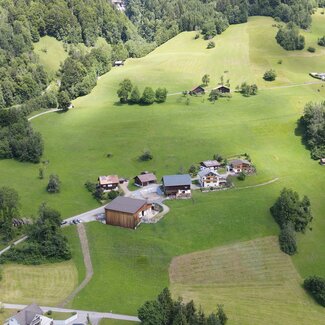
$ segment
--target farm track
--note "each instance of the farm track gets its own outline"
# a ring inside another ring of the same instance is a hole
[[[65,306],[74,299],[77,294],[88,284],[92,277],[94,272],[93,271],[88,241],[86,230],[84,224],[77,224],[77,228],[80,241],[83,255],[84,259],[84,263],[86,268],[86,276],[84,280],[82,282],[66,299],[59,304],[59,308]]]

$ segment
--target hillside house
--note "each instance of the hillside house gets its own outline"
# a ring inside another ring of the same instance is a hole
[[[189,93],[191,96],[193,95],[197,95],[195,96],[205,94],[205,89],[201,86],[199,86],[195,88],[190,91],[189,92]]]
[[[126,7],[125,9],[125,1],[123,0],[111,0],[112,4],[119,10],[121,11],[125,11]]]
[[[236,160],[231,160],[229,163],[230,171],[232,171],[236,173],[239,173],[244,172],[250,170],[252,165],[251,164],[248,160],[242,159],[234,159]]]
[[[116,175],[111,175],[107,176],[99,176],[98,181],[98,186],[103,189],[104,192],[106,192],[114,190],[118,190],[119,180],[118,176]]]
[[[213,89],[223,94],[228,93],[230,93],[230,88],[226,86],[222,85],[219,86]]]
[[[114,62],[114,66],[117,67],[124,66],[124,61],[120,60]]]
[[[208,161],[204,161],[200,162],[200,169],[203,170],[205,169],[216,170],[221,167],[221,163],[216,160],[206,160]]]
[[[134,176],[134,181],[135,185],[142,187],[152,184],[156,184],[157,183],[157,179],[155,175],[152,173],[141,173],[141,174],[135,177]]]
[[[191,179],[190,175],[186,174],[182,174],[184,175],[168,175],[163,177],[162,180],[163,186],[163,190],[166,196],[178,198],[190,198],[191,196]]]
[[[53,319],[43,316],[43,312],[41,308],[37,305],[35,304],[31,304],[18,312],[18,313],[11,317],[7,319],[4,323],[4,325],[53,325]]]
[[[208,169],[203,169],[205,170],[202,170],[198,173],[200,185],[203,188],[217,188],[226,185],[227,181],[226,178],[221,177],[216,171]]]
[[[119,196],[105,206],[105,214],[106,224],[116,226],[127,228],[136,229],[141,222],[141,218],[150,216],[152,212],[152,204],[148,204],[146,200],[132,198]]]

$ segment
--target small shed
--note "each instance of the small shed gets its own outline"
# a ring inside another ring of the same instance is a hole
[[[222,85],[219,86],[214,89],[218,91],[221,93],[230,93],[230,88],[226,86]]]
[[[127,228],[135,229],[141,223],[141,219],[151,213],[152,205],[147,203],[147,201],[142,199],[137,199],[126,197],[119,196],[105,206],[105,212],[106,224],[116,226]]]
[[[220,166],[221,168],[221,163],[216,160],[206,160],[208,161],[204,161],[200,162],[200,169],[204,169],[217,170]]]
[[[99,176],[98,179],[98,183],[99,187],[103,189],[105,191],[110,191],[118,189],[119,181],[119,179],[117,175],[111,175],[107,176]]]
[[[120,60],[116,61],[115,60],[114,65],[115,67],[119,67],[124,65],[124,61]]]
[[[144,173],[139,175],[135,177],[134,176],[134,181],[135,185],[142,187],[145,186],[152,184],[156,184],[157,183],[157,179],[155,175],[152,173]]]
[[[321,158],[320,160],[320,164],[323,165],[325,165],[325,158]]]
[[[193,95],[200,95],[205,93],[205,89],[201,86],[198,86],[190,91],[189,90],[189,94],[192,96]]]
[[[189,174],[184,174],[180,175],[169,175],[162,177],[163,189],[166,196],[171,196],[177,198],[187,198],[191,197],[191,178]]]

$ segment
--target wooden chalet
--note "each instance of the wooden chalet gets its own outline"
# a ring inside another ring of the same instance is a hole
[[[108,191],[117,190],[118,188],[119,183],[119,179],[117,175],[111,175],[107,176],[99,176],[98,181],[98,186],[104,190],[104,191]]]
[[[169,175],[165,176],[162,178],[163,190],[166,196],[178,198],[190,198],[191,196],[191,179],[190,175],[186,174],[182,174],[184,175]]]
[[[251,167],[252,166],[250,162],[248,160],[242,159],[234,159],[236,160],[232,160],[229,162],[230,170],[236,173],[240,173],[246,171],[248,171]]]
[[[141,173],[141,174],[135,177],[134,176],[134,181],[135,185],[142,187],[145,186],[152,184],[156,184],[157,183],[157,179],[155,175],[152,173]]]
[[[193,95],[200,95],[205,94],[205,89],[201,86],[197,86],[197,87],[193,89],[190,92],[189,90],[189,94],[192,96]]]
[[[226,178],[222,177],[215,171],[207,168],[207,169],[202,170],[198,173],[199,179],[200,184],[202,188],[217,188],[226,185],[227,181]]]
[[[224,94],[225,93],[230,93],[230,88],[226,86],[222,85],[219,86],[215,88],[214,89],[218,91],[219,91],[219,92]]]
[[[106,224],[116,226],[127,228],[136,229],[139,224],[141,223],[141,219],[151,213],[152,205],[147,203],[147,201],[145,200],[119,196],[105,206],[105,214]]]
[[[200,162],[200,168],[201,170],[205,169],[216,170],[220,167],[221,167],[221,163],[216,160],[206,160],[208,161],[204,161]]]

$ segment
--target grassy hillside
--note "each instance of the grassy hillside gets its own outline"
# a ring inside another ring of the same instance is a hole
[[[47,36],[40,38],[40,41],[34,44],[34,52],[39,56],[41,64],[43,64],[46,70],[52,78],[60,67],[60,63],[64,62],[68,55],[64,50],[63,43],[57,40],[54,37]]]
[[[300,286],[301,280],[289,257],[279,251],[277,237],[266,237],[257,240],[245,242],[181,256],[173,259],[169,270],[172,290],[175,296],[182,296],[186,301],[193,300],[205,307],[207,311],[214,311],[217,303],[223,303],[229,318],[229,324],[272,324],[277,325],[288,324],[325,324],[323,307],[316,308],[315,304]]]
[[[87,225],[95,273],[90,283],[73,302],[73,307],[121,312],[135,313],[138,306],[147,299],[152,298],[168,283],[168,266],[174,256],[246,240],[277,234],[278,230],[269,213],[269,208],[283,187],[291,187],[311,198],[315,219],[312,231],[298,237],[299,253],[293,260],[302,276],[315,273],[325,276],[324,233],[325,228],[323,194],[325,190],[324,168],[310,159],[309,153],[303,145],[296,124],[306,102],[325,100],[325,87],[321,84],[293,86],[305,82],[316,81],[308,76],[308,72],[325,70],[324,52],[319,51],[312,55],[306,51],[286,52],[274,41],[276,31],[270,18],[253,17],[247,24],[231,26],[225,33],[216,38],[216,48],[207,51],[205,40],[194,40],[195,33],[183,33],[142,59],[129,59],[123,68],[116,68],[100,79],[98,85],[91,94],[73,102],[76,108],[65,114],[50,114],[33,120],[33,126],[42,133],[45,143],[44,159],[51,161],[46,168],[44,180],[38,180],[38,170],[40,166],[9,161],[0,161],[0,168],[7,172],[0,174],[0,184],[16,187],[20,191],[23,213],[34,214],[38,205],[44,201],[61,210],[65,217],[96,207],[96,203],[82,185],[87,180],[96,180],[98,175],[115,173],[129,178],[144,170],[156,171],[159,177],[166,173],[174,173],[188,168],[193,162],[211,158],[217,152],[227,156],[245,152],[249,153],[259,173],[239,186],[258,184],[278,177],[279,181],[269,186],[207,194],[195,193],[193,201],[170,202],[171,213],[158,225],[144,226],[135,232],[94,223]],[[233,87],[245,80],[257,83],[261,89],[257,97],[244,98],[236,93],[231,100],[221,100],[214,104],[209,103],[206,98],[191,98],[188,106],[181,95],[170,96],[167,103],[148,107],[122,106],[116,103],[116,89],[123,78],[128,77],[142,89],[148,85],[155,87],[164,86],[173,94],[197,85],[205,72],[211,75],[211,86],[215,86],[223,73]],[[57,173],[62,181],[62,193],[53,195],[46,194],[45,189],[49,173]],[[318,15],[311,33],[306,34],[307,42],[313,43],[317,34],[325,33],[325,16]],[[262,78],[264,71],[274,67],[280,76],[275,83],[266,83]],[[150,149],[155,159],[147,163],[141,163],[136,159],[143,151]],[[113,158],[107,158],[107,153],[113,153]]]

